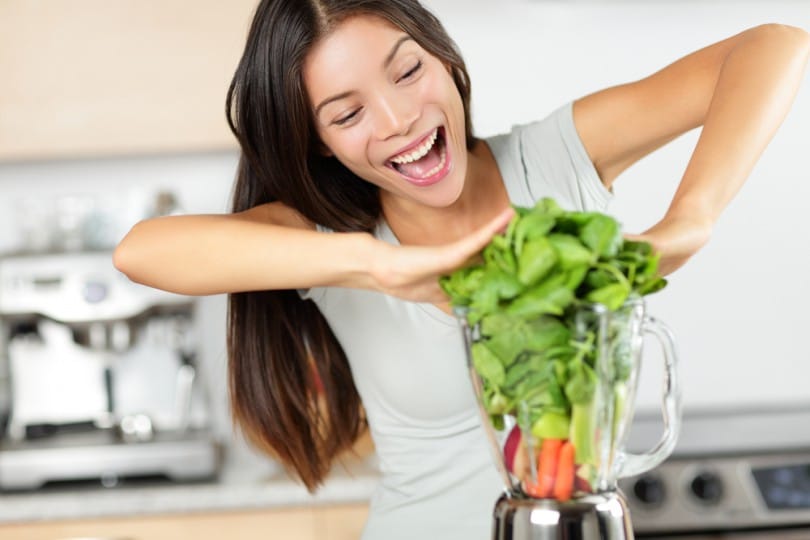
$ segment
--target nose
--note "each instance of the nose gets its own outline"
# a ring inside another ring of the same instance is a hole
[[[381,93],[376,98],[376,135],[381,140],[385,140],[395,136],[407,135],[419,116],[419,109],[415,101],[408,96],[392,92]]]

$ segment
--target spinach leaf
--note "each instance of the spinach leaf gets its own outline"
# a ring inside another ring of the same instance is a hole
[[[472,347],[472,362],[483,386],[484,406],[496,428],[505,426],[504,415],[511,415],[523,429],[531,429],[532,437],[570,438],[576,447],[576,464],[593,463],[597,458],[594,446],[596,425],[593,400],[596,389],[597,350],[592,322],[577,319],[578,307],[588,303],[600,303],[613,313],[632,296],[652,294],[668,284],[658,273],[659,257],[648,243],[624,240],[618,222],[610,216],[596,212],[575,212],[563,210],[552,198],[540,199],[533,208],[516,207],[515,216],[503,234],[495,236],[484,250],[481,262],[440,278],[440,285],[450,297],[453,306],[465,308],[468,325],[478,327],[478,337]],[[622,323],[618,320],[609,337],[609,374],[617,402],[632,369],[633,351],[621,335]]]
[[[506,378],[506,374],[503,366],[496,355],[494,355],[484,343],[473,343],[472,350],[473,362],[476,370],[487,382],[496,387],[502,386]]]
[[[618,252],[622,243],[622,238],[619,224],[612,218],[605,215],[598,214],[592,216],[582,228],[580,235],[582,242],[599,256],[603,258],[607,258],[614,257]]]
[[[558,233],[553,233],[548,235],[548,240],[556,252],[559,262],[559,267],[565,270],[585,266],[595,262],[596,257],[593,251],[589,249],[577,238],[569,235]]]
[[[546,275],[552,268],[558,260],[556,253],[549,240],[544,237],[539,237],[526,242],[518,258],[518,280],[525,285],[531,285],[536,283]]]

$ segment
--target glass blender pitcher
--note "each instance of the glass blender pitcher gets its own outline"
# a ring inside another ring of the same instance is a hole
[[[628,507],[617,489],[618,478],[640,474],[660,464],[673,450],[679,430],[680,404],[676,373],[676,356],[673,336],[665,325],[645,314],[645,302],[634,297],[612,312],[600,304],[583,304],[573,308],[565,318],[543,316],[527,319],[505,314],[492,315],[471,326],[462,307],[455,311],[464,331],[468,365],[484,425],[505,490],[495,505],[493,535],[494,540],[580,539],[584,540],[633,539]],[[665,366],[662,405],[665,432],[654,448],[645,454],[631,454],[623,449],[632,419],[644,337],[649,332],[661,343]]]

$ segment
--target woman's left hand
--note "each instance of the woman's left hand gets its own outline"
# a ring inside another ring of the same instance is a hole
[[[649,242],[655,251],[661,254],[659,265],[659,274],[667,275],[679,268],[685,263],[707,243],[712,233],[713,224],[711,220],[687,213],[677,215],[667,215],[660,221],[642,234],[626,234],[625,239]]]

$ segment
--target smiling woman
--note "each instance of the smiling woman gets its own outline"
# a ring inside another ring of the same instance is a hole
[[[230,391],[235,419],[252,441],[289,465],[312,491],[323,481],[335,456],[368,425],[380,460],[382,478],[372,502],[364,539],[489,538],[491,507],[501,489],[480,423],[466,369],[461,336],[437,281],[474,257],[513,216],[511,205],[530,206],[543,197],[552,197],[567,210],[603,210],[612,196],[610,189],[619,173],[651,151],[700,124],[703,132],[668,212],[655,227],[639,236],[658,249],[665,272],[679,267],[705,243],[716,219],[742,184],[789,107],[805,69],[810,43],[804,30],[776,25],[757,27],[704,48],[642,80],[612,88],[564,104],[547,117],[486,139],[475,139],[470,120],[470,83],[463,60],[438,20],[415,0],[263,0],[259,5],[228,96],[229,121],[242,149],[231,214],[159,218],[137,224],[117,248],[114,263],[132,279],[154,287],[190,294],[230,293],[228,334]]]
[[[458,198],[463,181],[458,172],[466,170],[466,139],[464,106],[446,65],[419,46],[416,41],[393,25],[372,17],[358,17],[343,24],[312,49],[305,66],[304,78],[310,100],[315,106],[318,135],[332,154],[336,156],[354,173],[393,195],[387,204],[396,204],[397,197],[404,199],[399,204],[416,199],[430,206],[444,207]],[[354,59],[352,71],[342,69],[348,59]],[[440,184],[430,190],[419,189]],[[375,56],[365,51],[380,51]]]

